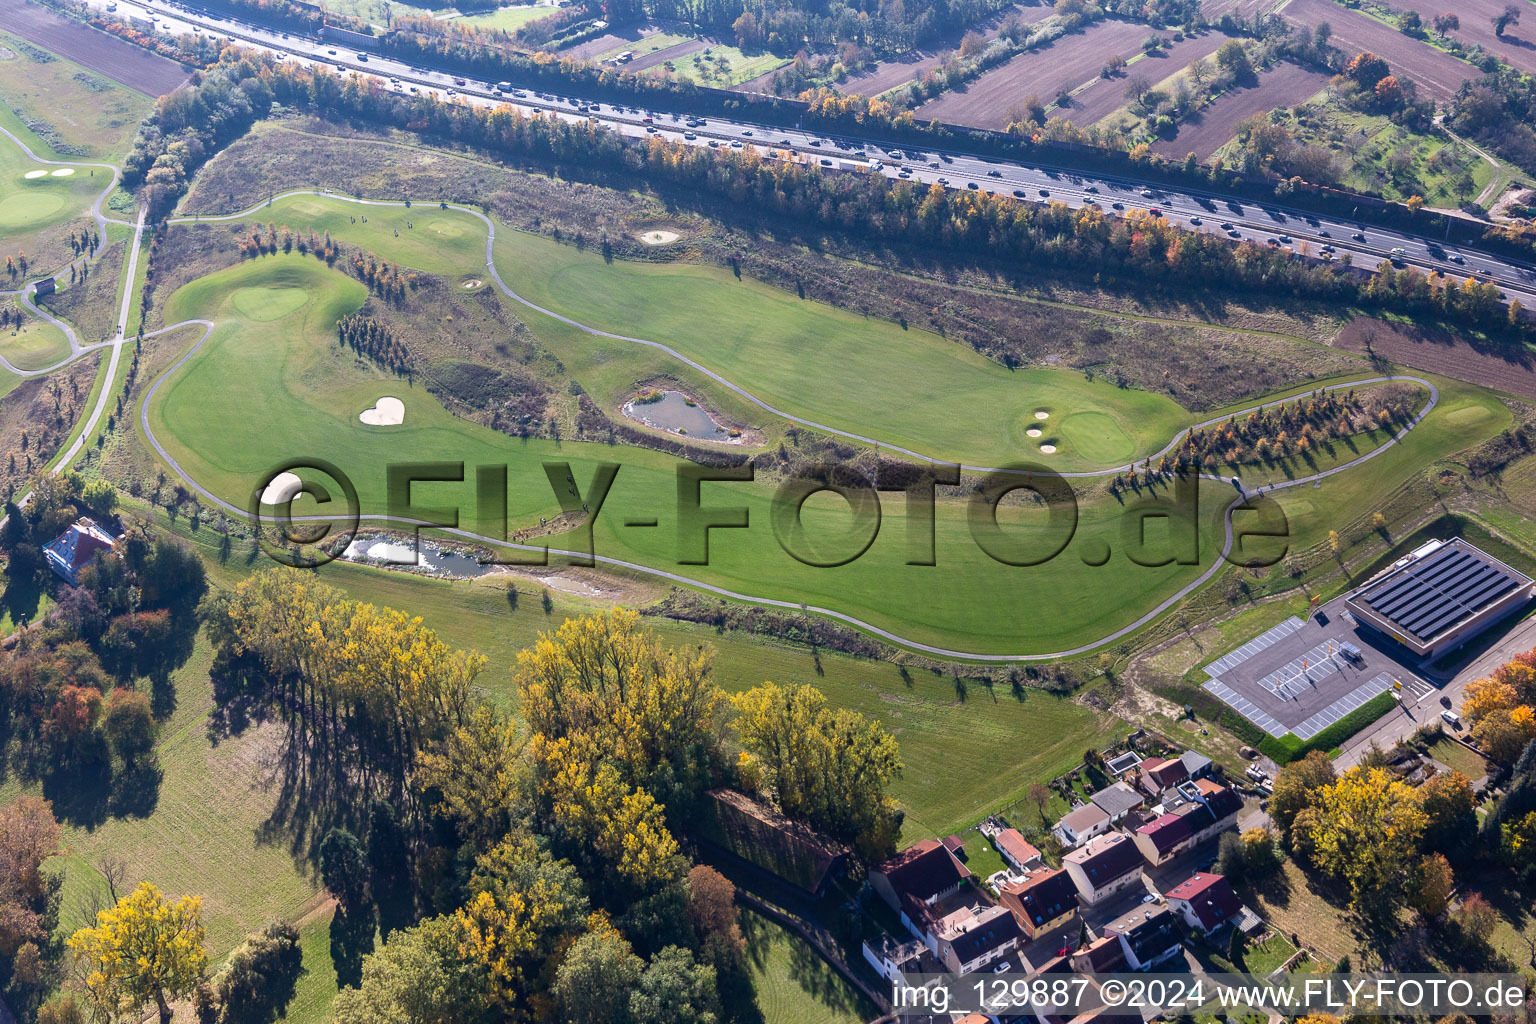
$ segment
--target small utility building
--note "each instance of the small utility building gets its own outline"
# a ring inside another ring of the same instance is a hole
[[[1436,658],[1462,645],[1526,605],[1533,592],[1532,579],[1462,539],[1426,543],[1354,591],[1345,600],[1358,622],[1395,640],[1420,657]]]

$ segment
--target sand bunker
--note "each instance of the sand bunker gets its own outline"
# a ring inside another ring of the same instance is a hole
[[[261,498],[262,503],[268,505],[278,505],[283,504],[296,497],[302,487],[302,479],[292,472],[282,472],[272,479],[263,491]]]
[[[1042,436],[1043,431],[1038,428],[1029,428],[1026,432],[1027,436],[1033,438]]]
[[[676,241],[680,236],[676,232],[661,230],[651,230],[640,235],[641,241],[649,245],[663,245]]]
[[[1036,411],[1034,415],[1037,420],[1046,420],[1049,416],[1049,412],[1042,410]]]
[[[359,418],[364,424],[381,426],[388,425],[398,425],[403,423],[404,411],[403,402],[396,397],[385,396],[378,399],[375,406],[360,413]]]
[[[25,179],[32,180],[47,176],[48,172],[40,169],[26,172],[24,176]]]
[[[1056,446],[1051,444],[1042,444],[1040,447],[1040,451],[1045,454],[1054,454],[1057,450]]]
[[[52,176],[57,177],[65,177],[73,175],[75,172],[75,168],[60,168],[52,171]]]
[[[467,290],[479,288],[483,283],[481,279],[471,279],[463,282],[462,287]]]

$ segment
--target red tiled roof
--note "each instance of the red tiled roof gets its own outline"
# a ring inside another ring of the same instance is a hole
[[[1239,911],[1241,904],[1225,877],[1219,874],[1207,873],[1197,873],[1168,891],[1165,896],[1171,903],[1175,901],[1186,902],[1207,931],[1232,917]]]
[[[1159,853],[1165,853],[1191,835],[1189,817],[1170,812],[1137,829],[1137,834],[1147,836]]]
[[[1020,865],[1040,857],[1040,851],[1031,844],[1015,829],[1011,828],[999,832],[993,841],[1006,858],[1011,858]]]

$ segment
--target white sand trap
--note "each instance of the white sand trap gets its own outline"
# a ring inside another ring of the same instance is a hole
[[[1054,454],[1057,450],[1056,446],[1051,444],[1042,444],[1040,447],[1040,451],[1045,454]]]
[[[1033,438],[1042,436],[1043,431],[1038,428],[1029,428],[1026,432],[1027,436]]]
[[[1034,413],[1036,420],[1046,420],[1049,416],[1049,412],[1042,410]]]
[[[75,172],[75,168],[58,168],[52,172],[52,176],[57,177],[63,177],[72,176]]]
[[[479,279],[471,279],[463,283],[462,287],[467,290],[471,290],[480,287],[483,282]]]
[[[364,424],[381,426],[390,425],[398,425],[403,423],[404,411],[403,402],[396,397],[384,396],[379,399],[374,407],[363,411],[359,417]]]
[[[654,230],[643,233],[639,238],[647,245],[663,245],[676,241],[680,237],[678,233],[664,230]]]
[[[48,175],[48,171],[39,169],[39,170],[28,171],[24,175],[24,179],[32,180],[43,177]]]
[[[285,471],[279,474],[271,480],[263,491],[261,499],[262,503],[268,505],[278,505],[283,504],[295,497],[300,491],[303,485],[301,479],[294,473]]]

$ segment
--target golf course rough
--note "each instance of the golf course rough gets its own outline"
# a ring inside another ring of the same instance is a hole
[[[270,255],[196,279],[168,298],[167,323],[200,317],[216,324],[208,340],[163,382],[146,411],[151,430],[192,480],[238,506],[285,461],[311,456],[333,461],[355,483],[364,515],[386,514],[386,471],[396,461],[464,463],[466,483],[424,482],[412,486],[411,501],[419,507],[459,507],[462,530],[500,537],[500,516],[476,508],[474,466],[503,465],[508,471],[506,522],[513,531],[560,515],[566,496],[553,494],[544,462],[567,463],[578,495],[588,496],[600,462],[621,467],[592,528],[595,553],[753,596],[834,609],[919,643],[981,653],[1050,652],[1090,643],[1131,623],[1207,570],[1219,555],[1230,485],[1198,484],[1198,565],[1155,558],[1171,547],[1168,518],[1143,516],[1137,505],[1169,501],[1165,487],[1122,504],[1091,485],[1080,488],[1075,528],[1065,537],[1026,496],[1010,495],[995,514],[1014,565],[999,560],[980,547],[966,500],[939,500],[934,523],[936,565],[908,564],[927,528],[898,493],[880,496],[880,529],[865,552],[835,569],[804,564],[782,548],[772,526],[773,483],[702,484],[703,507],[745,509],[748,528],[710,530],[707,565],[686,561],[698,538],[679,528],[677,458],[648,449],[508,436],[454,416],[422,389],[409,392],[410,416],[382,430],[359,416],[402,394],[402,379],[342,353],[335,344],[335,321],[359,309],[368,295],[362,284],[306,255]],[[1165,397],[1094,384],[1071,372],[1044,369],[1010,372],[956,344],[714,274],[710,268],[611,265],[533,235],[497,230],[497,270],[548,309],[638,336],[664,338],[745,387],[828,418],[838,409],[850,427],[883,438],[891,430],[928,449],[963,451],[988,431],[999,463],[1049,455],[1056,470],[1086,462],[1079,446],[1102,460],[1132,444],[1140,456],[1168,445],[1193,418]],[[1298,529],[1300,544],[1365,491],[1377,494],[1431,460],[1498,433],[1510,416],[1496,401],[1485,415],[1446,422],[1444,412],[1487,404],[1478,392],[1446,383],[1445,401],[1403,443],[1307,492],[1316,510]],[[404,231],[395,250],[391,212],[370,211],[369,223],[353,225],[323,200],[309,201],[334,234],[409,267],[414,255],[457,280],[483,259],[485,239],[472,219],[458,239],[424,245]],[[849,535],[848,504],[834,494],[818,494],[800,509],[802,536],[819,551]],[[1026,446],[1002,442],[1025,421],[1050,433]],[[967,390],[991,391],[1009,411],[1001,434],[993,410]],[[1379,441],[1361,441],[1318,463],[1341,464]],[[554,321],[533,312],[527,322],[543,338]],[[552,538],[557,549],[585,546],[579,533]],[[272,214],[301,230],[311,225],[294,210]],[[294,514],[318,512],[308,496],[298,497]],[[627,521],[655,519],[660,529],[630,529]],[[588,339],[565,326],[562,344]],[[646,350],[626,342],[609,342],[620,351]],[[795,344],[769,328],[776,319]]]

